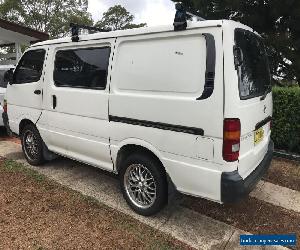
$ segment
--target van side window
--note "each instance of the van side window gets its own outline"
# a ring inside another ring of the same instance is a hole
[[[36,82],[40,80],[42,74],[44,61],[45,57],[45,50],[41,49],[37,50],[35,50],[27,51],[22,57],[15,71],[13,80],[14,84],[20,84],[27,83]]]
[[[86,49],[66,50],[61,50],[56,53],[54,75],[54,82],[57,87],[71,87],[75,88],[96,89],[105,89],[107,82],[107,77],[109,61],[110,53],[110,47],[103,47],[101,48],[90,48]]]

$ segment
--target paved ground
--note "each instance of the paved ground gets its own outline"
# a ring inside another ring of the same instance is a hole
[[[61,158],[47,164],[43,167],[37,167],[27,166],[33,169],[64,185],[80,192],[84,194],[95,198],[99,201],[132,217],[165,233],[170,234],[179,240],[192,246],[198,249],[246,249],[239,246],[239,235],[245,233],[241,230],[181,206],[180,196],[171,203],[166,209],[156,216],[152,218],[141,217],[130,210],[127,206],[121,195],[117,178],[100,170],[71,160]],[[0,141],[0,155],[9,159],[14,159],[27,165],[24,159],[19,145],[10,141]],[[269,202],[280,206],[291,207],[299,206],[298,203],[281,202],[272,198],[275,194],[268,189],[272,186],[263,182],[256,191],[252,194],[258,198],[265,199]],[[255,195],[255,192],[258,194],[263,190],[267,190],[268,198]],[[268,248],[262,247],[253,247],[252,249],[285,249],[282,247],[272,247]],[[296,196],[300,193],[296,193]]]
[[[300,192],[298,191],[287,188],[267,182],[263,181],[259,182],[255,190],[251,193],[250,192],[250,196],[255,197],[255,198],[284,208],[290,210],[300,213]]]

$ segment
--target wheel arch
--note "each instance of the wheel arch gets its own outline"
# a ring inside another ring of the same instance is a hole
[[[21,133],[23,129],[26,125],[31,124],[35,125],[36,124],[29,119],[27,118],[23,119],[22,119],[19,124],[19,136],[21,136]]]
[[[159,151],[154,146],[149,143],[140,140],[134,139],[130,139],[123,141],[119,146],[117,152],[115,160],[116,171],[119,172],[121,165],[122,161],[127,157],[134,152],[141,152],[145,153],[149,155],[159,162],[164,171],[166,172],[166,169],[164,165],[162,160],[162,156]]]

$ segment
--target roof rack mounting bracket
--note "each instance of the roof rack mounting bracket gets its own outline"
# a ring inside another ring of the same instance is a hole
[[[182,3],[176,3],[175,8],[176,6],[176,12],[174,21],[173,25],[174,27],[174,31],[179,31],[186,30],[187,26],[187,14],[185,9]]]
[[[199,16],[191,11],[187,11],[183,4],[181,2],[177,2],[175,6],[176,10],[175,18],[174,21],[173,25],[174,27],[174,31],[182,31],[187,29],[187,20],[191,18],[196,18],[198,22],[199,21],[203,21],[207,20]]]
[[[72,38],[72,42],[79,42],[79,30],[82,29],[90,31],[103,32],[109,32],[112,30],[108,29],[101,29],[96,27],[86,26],[88,25],[83,25],[72,23],[70,23],[71,33]]]

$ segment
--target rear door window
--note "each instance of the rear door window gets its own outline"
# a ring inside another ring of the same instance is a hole
[[[110,53],[110,47],[103,47],[101,48],[93,48],[70,50],[61,50],[56,53],[54,75],[54,81],[56,86],[59,87],[86,88],[84,89],[105,89],[107,82],[107,77],[109,61]]]
[[[236,66],[238,70],[239,79],[239,83],[240,99],[247,99],[263,95],[266,91],[270,89],[270,72],[269,67],[268,60],[265,48],[261,38],[252,32],[241,29],[236,29],[235,34],[235,43],[236,43],[234,51],[235,51]]]

